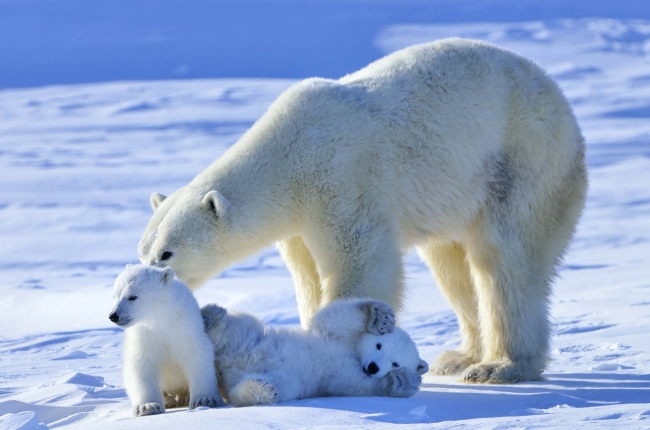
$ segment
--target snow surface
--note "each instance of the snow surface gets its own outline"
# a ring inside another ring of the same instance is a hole
[[[377,56],[414,43],[455,35],[485,39],[513,49],[540,62],[561,84],[574,108],[588,142],[590,189],[586,210],[556,286],[552,310],[555,332],[552,362],[541,381],[502,386],[466,385],[451,377],[426,376],[421,392],[409,399],[361,398],[321,398],[290,402],[271,407],[176,410],[154,417],[131,419],[122,379],[121,351],[123,332],[108,322],[113,280],[126,263],[137,261],[136,244],[150,216],[149,195],[153,190],[166,194],[183,185],[218,156],[244,132],[291,80],[273,79],[231,79],[118,82],[0,90],[0,244],[0,415],[0,429],[76,428],[81,429],[160,428],[291,428],[302,427],[373,428],[470,428],[603,427],[650,428],[650,115],[650,21],[624,18],[566,18],[562,11],[542,21],[508,19],[501,23],[453,20],[437,25],[386,18],[376,33],[366,35]],[[196,293],[200,304],[213,303],[258,314],[267,324],[292,325],[299,323],[291,279],[275,248],[266,250],[231,268]],[[416,340],[422,356],[431,363],[440,352],[460,345],[456,318],[437,290],[427,268],[411,253],[406,258],[409,290],[407,308],[399,322]]]

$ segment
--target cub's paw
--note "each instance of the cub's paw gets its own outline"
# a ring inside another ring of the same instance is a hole
[[[472,365],[480,361],[480,360],[473,357],[461,351],[453,350],[446,350],[437,359],[435,364],[433,367],[433,373],[443,376],[444,375],[457,375]]]
[[[273,404],[277,402],[277,393],[275,389],[272,385],[265,381],[258,379],[248,381],[247,389],[254,397],[257,405],[269,404]]]
[[[265,405],[276,404],[278,396],[276,389],[269,383],[261,379],[250,379],[240,383],[234,388],[230,394],[231,403],[235,406],[239,407],[244,406]]]
[[[201,406],[212,408],[220,407],[225,405],[225,403],[221,396],[217,394],[218,395],[206,396],[202,396],[190,399],[189,404],[189,409],[194,409],[198,407],[203,407]]]
[[[422,381],[421,376],[417,373],[404,368],[400,368],[389,372],[385,377],[391,379],[389,386],[389,396],[394,397],[409,397],[415,395],[419,389]]]
[[[134,416],[136,417],[160,414],[164,412],[164,408],[160,404],[156,403],[148,403],[140,405],[134,406],[132,411]]]
[[[506,384],[515,383],[524,380],[522,373],[516,364],[508,360],[500,361],[480,363],[471,366],[465,370],[463,377],[464,381],[470,383],[479,383]]]
[[[376,301],[369,304],[369,318],[367,328],[368,332],[375,335],[381,335],[392,332],[395,327],[395,315],[392,308],[384,302]]]

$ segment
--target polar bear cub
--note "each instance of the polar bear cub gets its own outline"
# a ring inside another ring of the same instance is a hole
[[[422,375],[428,371],[428,364],[419,358],[417,350],[411,338],[402,330],[396,327],[393,310],[385,303],[373,300],[354,300],[333,302],[315,315],[308,330],[264,327],[261,321],[249,314],[230,314],[218,305],[207,305],[202,310],[207,332],[215,347],[215,360],[221,392],[233,406],[249,406],[322,396],[376,396],[409,397],[418,391]],[[373,341],[372,355],[359,348],[361,339],[365,342]],[[387,359],[391,366],[383,366]],[[384,341],[386,348],[378,347]]]
[[[191,409],[200,406],[217,407],[225,404],[219,394],[213,360],[213,345],[205,332],[198,303],[186,285],[174,277],[174,271],[170,268],[163,269],[140,265],[127,265],[126,269],[116,279],[113,292],[114,305],[109,317],[112,322],[125,329],[124,352],[124,378],[127,392],[132,403],[134,416],[152,415],[164,412],[166,407],[187,406]]]

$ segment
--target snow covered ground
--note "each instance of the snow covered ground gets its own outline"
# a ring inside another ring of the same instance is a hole
[[[0,302],[0,428],[39,428],[39,422],[51,428],[108,429],[125,428],[275,428],[320,427],[357,428],[408,424],[409,428],[462,428],[611,427],[650,428],[650,20],[601,18],[551,19],[543,21],[478,22],[475,16],[472,21],[433,25],[391,21],[372,36],[372,48],[383,54],[411,44],[453,35],[489,40],[537,60],[558,80],[573,105],[589,145],[590,189],[586,210],[557,285],[552,309],[555,331],[552,362],[543,381],[505,386],[466,385],[451,377],[426,376],[420,394],[408,399],[348,398],[302,400],[271,407],[185,411],[176,409],[160,416],[132,419],[123,387],[121,357],[122,331],[108,322],[112,282],[126,263],[137,261],[136,244],[150,216],[149,195],[153,190],[167,194],[186,183],[237,139],[291,81],[279,79],[231,79],[117,82],[1,90],[0,95]],[[201,304],[216,302],[229,308],[253,312],[272,325],[298,324],[292,281],[276,251],[270,248],[225,272],[196,293]],[[423,264],[411,253],[407,257],[409,295],[407,310],[400,321],[417,342],[423,357],[431,363],[441,351],[457,347],[460,341],[456,320]]]

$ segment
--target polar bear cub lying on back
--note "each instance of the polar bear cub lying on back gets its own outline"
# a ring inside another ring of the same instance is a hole
[[[264,404],[321,396],[379,396],[406,397],[414,395],[419,389],[422,374],[428,371],[428,364],[419,358],[417,348],[406,332],[396,327],[393,310],[381,301],[360,299],[334,302],[319,311],[314,317],[308,330],[275,328],[265,328],[261,321],[249,314],[230,314],[218,305],[207,305],[201,310],[208,334],[214,345],[216,366],[221,393],[233,406],[246,406]]]
[[[133,406],[132,412],[136,416],[152,415],[164,412],[166,407],[187,406],[191,409],[200,406],[214,407],[225,405],[219,394],[213,360],[213,346],[205,331],[198,303],[186,285],[174,277],[174,271],[170,268],[162,269],[139,265],[128,265],[116,279],[113,293],[114,305],[109,317],[111,321],[125,329],[124,352],[124,377],[126,389]]]

